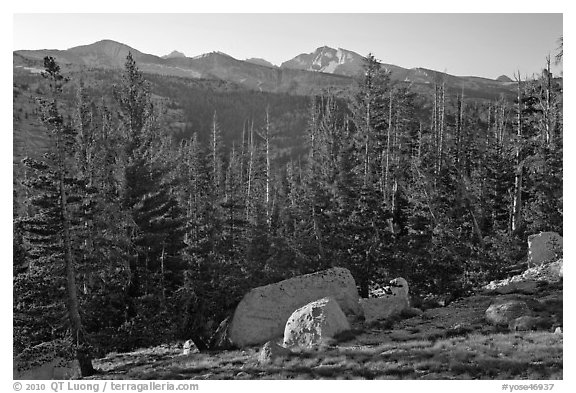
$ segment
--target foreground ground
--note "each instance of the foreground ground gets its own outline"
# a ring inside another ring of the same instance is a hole
[[[113,353],[93,363],[100,372],[92,379],[359,379],[562,379],[563,334],[553,333],[553,329],[528,332],[511,332],[488,325],[484,319],[484,312],[494,299],[520,299],[526,301],[535,314],[553,320],[555,325],[562,325],[562,287],[551,287],[541,290],[536,296],[519,294],[499,295],[480,294],[452,303],[446,307],[430,309],[420,316],[361,327],[315,349],[298,351],[269,365],[258,365],[259,346],[246,349],[182,355],[182,345],[174,344],[120,354]]]

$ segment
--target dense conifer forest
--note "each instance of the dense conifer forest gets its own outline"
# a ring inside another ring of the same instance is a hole
[[[459,297],[498,277],[526,255],[526,236],[541,231],[563,232],[563,151],[562,84],[551,74],[549,58],[540,76],[530,79],[517,77],[516,98],[485,101],[467,100],[466,92],[449,93],[440,77],[429,95],[413,91],[407,83],[393,81],[372,55],[367,58],[364,75],[349,91],[311,97],[305,120],[272,111],[262,95],[248,111],[260,121],[245,121],[242,134],[233,144],[225,142],[217,110],[207,109],[194,128],[204,127],[201,137],[190,128],[176,134],[168,129],[165,109],[152,95],[150,85],[129,54],[121,80],[106,87],[110,93],[101,98],[89,93],[81,79],[68,79],[53,58],[45,58],[43,75],[50,87],[38,95],[37,109],[49,147],[43,156],[25,158],[17,165],[13,198],[14,354],[43,342],[71,340],[85,375],[92,373],[91,359],[113,351],[118,352],[191,338],[201,351],[213,347],[213,334],[250,288],[335,266],[347,267],[352,273],[361,296],[367,298],[370,288],[400,275],[408,280],[413,296],[423,298],[432,295]],[[300,149],[286,149],[286,137],[279,133],[279,122],[303,126]],[[74,98],[63,98],[65,88],[74,91]],[[290,107],[297,108],[302,103],[295,98]]]

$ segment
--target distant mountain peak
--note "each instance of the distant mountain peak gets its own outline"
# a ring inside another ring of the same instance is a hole
[[[213,52],[209,52],[198,55],[193,57],[192,59],[212,58],[213,57],[217,56],[221,56],[229,58],[234,59],[233,57],[223,52],[219,51],[211,51]]]
[[[246,62],[254,64],[261,65],[269,67],[276,67],[275,65],[268,61],[262,58],[249,58],[245,60]]]
[[[305,52],[286,62],[282,63],[281,68],[287,68],[321,72],[349,76],[355,76],[361,71],[364,60],[364,57],[352,51],[340,48],[336,49],[325,45],[317,48],[314,52],[306,54]]]
[[[114,47],[134,49],[123,43],[119,42],[109,39],[104,39],[95,42],[91,44],[77,46],[75,47],[69,48],[69,50],[74,50],[80,48],[107,48]]]
[[[82,46],[88,46],[93,45],[97,46],[98,45],[108,44],[117,45],[126,46],[126,45],[117,41],[109,39],[102,39],[91,44],[85,45]]]
[[[170,54],[162,56],[163,59],[176,58],[185,58],[186,56],[185,54],[176,50],[173,50]]]
[[[123,67],[126,61],[126,58],[129,52],[137,63],[159,64],[162,60],[160,57],[143,53],[125,44],[109,39],[104,39],[91,44],[72,47],[65,51],[60,51],[58,60],[64,60],[64,62],[69,62],[78,63],[95,67],[103,66],[104,67]]]

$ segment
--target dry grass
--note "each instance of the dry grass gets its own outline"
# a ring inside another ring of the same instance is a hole
[[[296,350],[287,357],[278,359],[272,364],[262,366],[257,363],[259,348],[181,355],[181,349],[174,345],[141,350],[126,354],[111,354],[95,363],[102,373],[92,378],[113,379],[535,379],[562,379],[563,336],[546,331],[514,333],[501,331],[487,324],[482,316],[493,297],[477,295],[443,308],[427,310],[424,315],[382,324],[372,324],[362,329],[355,326],[351,332],[339,336],[316,349]],[[538,315],[549,316],[562,323],[562,292],[557,290],[544,293],[537,300],[524,298],[530,301],[532,310]],[[522,298],[522,295],[504,295],[505,298]]]
[[[464,337],[454,337],[435,341],[427,340],[413,340],[375,345],[364,345],[344,347],[327,346],[318,350],[299,350],[271,365],[261,366],[257,363],[258,348],[241,351],[225,351],[217,353],[200,353],[183,356],[168,350],[161,354],[134,352],[129,355],[112,355],[99,361],[97,366],[109,366],[96,378],[113,379],[337,379],[543,379],[562,379],[562,336],[546,332],[532,332],[520,334],[504,333],[487,335],[474,334]]]

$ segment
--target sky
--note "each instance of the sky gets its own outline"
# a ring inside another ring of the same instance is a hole
[[[512,77],[517,70],[524,76],[530,76],[541,71],[547,55],[556,53],[559,38],[563,35],[563,14],[482,14],[476,13],[454,14],[391,14],[377,13],[299,14],[278,13],[264,14],[115,14],[94,13],[74,14],[32,14],[16,13],[13,17],[13,50],[26,49],[65,49],[106,39],[122,42],[142,52],[162,56],[176,49],[191,57],[211,51],[221,51],[239,59],[259,57],[278,65],[302,53],[309,53],[324,45],[352,50],[362,55],[372,53],[383,62],[408,68],[423,67],[458,75],[470,75],[494,78],[504,74]],[[554,66],[553,73],[559,73],[560,69]]]

